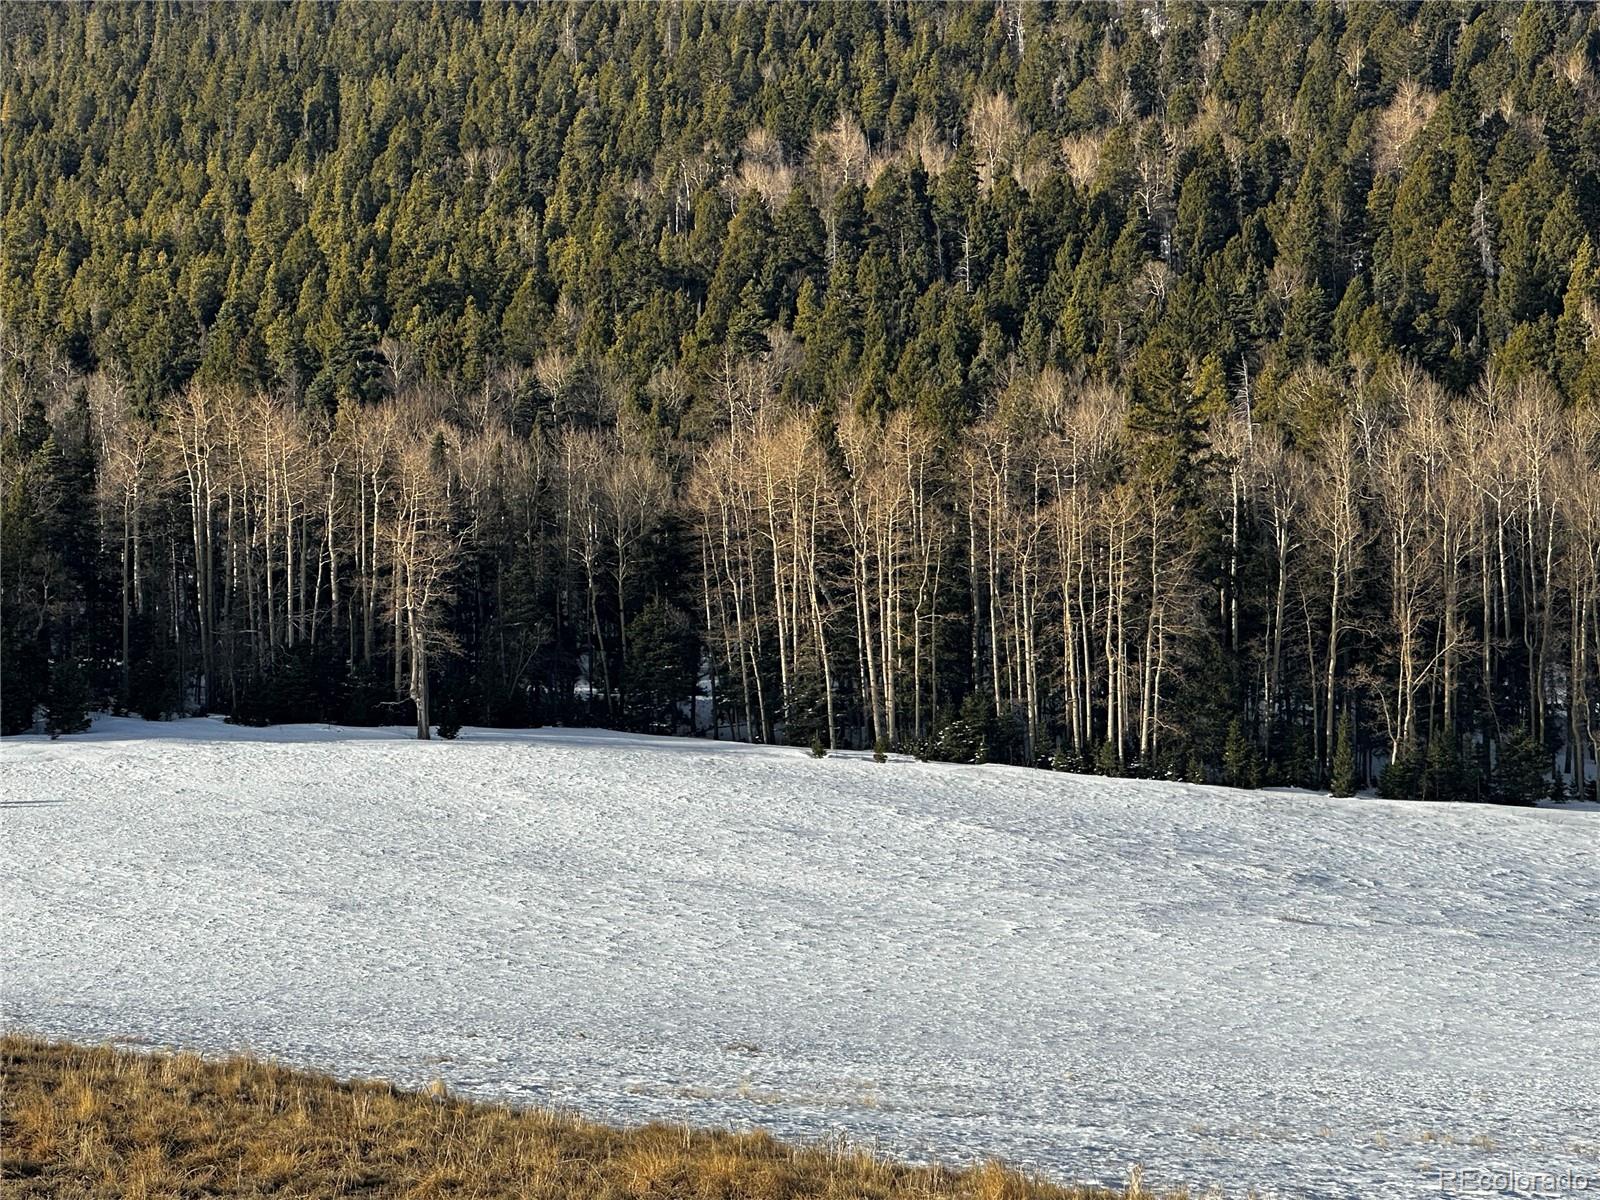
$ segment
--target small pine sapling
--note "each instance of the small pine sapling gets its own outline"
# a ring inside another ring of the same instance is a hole
[[[1239,788],[1255,788],[1259,783],[1259,765],[1254,746],[1245,735],[1240,721],[1236,718],[1231,721],[1228,729],[1223,758],[1223,782],[1229,786]]]
[[[1096,762],[1096,769],[1099,774],[1108,777],[1117,777],[1121,775],[1121,764],[1117,749],[1113,742],[1109,739],[1101,745]]]
[[[1349,797],[1355,794],[1358,784],[1356,762],[1352,732],[1348,714],[1341,714],[1338,723],[1334,756],[1332,761],[1331,780],[1332,795],[1336,797]]]

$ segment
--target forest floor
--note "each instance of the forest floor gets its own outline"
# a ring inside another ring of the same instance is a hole
[[[578,1110],[598,1121],[757,1129],[798,1142],[838,1137],[906,1161],[1004,1162],[1057,1179],[1120,1186],[1139,1162],[1149,1186],[1335,1200],[1452,1194],[1440,1176],[1482,1169],[1600,1176],[1599,812],[1393,802],[911,762],[585,730],[465,731],[458,741],[418,743],[397,729],[236,728],[211,719],[155,724],[101,717],[88,735],[0,743],[0,1020],[36,1036],[266,1056],[311,1069],[420,1087],[437,1080],[461,1098]]]

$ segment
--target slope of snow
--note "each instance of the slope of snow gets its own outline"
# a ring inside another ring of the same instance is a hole
[[[763,1126],[784,1137],[848,1136],[910,1158],[993,1156],[1067,1178],[1119,1181],[1136,1161],[1156,1186],[1191,1181],[1280,1197],[1438,1196],[1439,1172],[1473,1168],[1600,1172],[1600,813],[1392,803],[904,762],[587,731],[467,732],[456,742],[416,743],[399,730],[239,729],[206,719],[159,725],[105,718],[80,738],[11,740],[0,747],[0,935],[5,1023],[53,1035],[250,1051],[341,1073],[446,1083],[473,1096],[573,1106],[596,1118]]]

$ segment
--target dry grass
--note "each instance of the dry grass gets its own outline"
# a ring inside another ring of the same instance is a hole
[[[440,1087],[410,1093],[376,1081],[347,1083],[243,1057],[214,1062],[189,1053],[157,1054],[59,1044],[9,1034],[0,1039],[3,1062],[3,1122],[0,1126],[0,1194],[8,1198],[109,1198],[252,1196],[478,1197],[640,1198],[907,1200],[948,1196],[980,1200],[1111,1200],[1150,1195],[1135,1179],[1124,1192],[1051,1186],[992,1164],[963,1171],[896,1164],[860,1150],[836,1147],[793,1148],[760,1133],[705,1132],[663,1125],[621,1130],[549,1110],[515,1109],[454,1099]]]

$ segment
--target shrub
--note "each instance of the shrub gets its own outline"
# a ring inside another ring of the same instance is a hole
[[[932,761],[971,764],[982,764],[990,761],[999,733],[992,703],[987,695],[975,691],[966,697],[956,714],[947,717],[928,741],[924,756]]]

